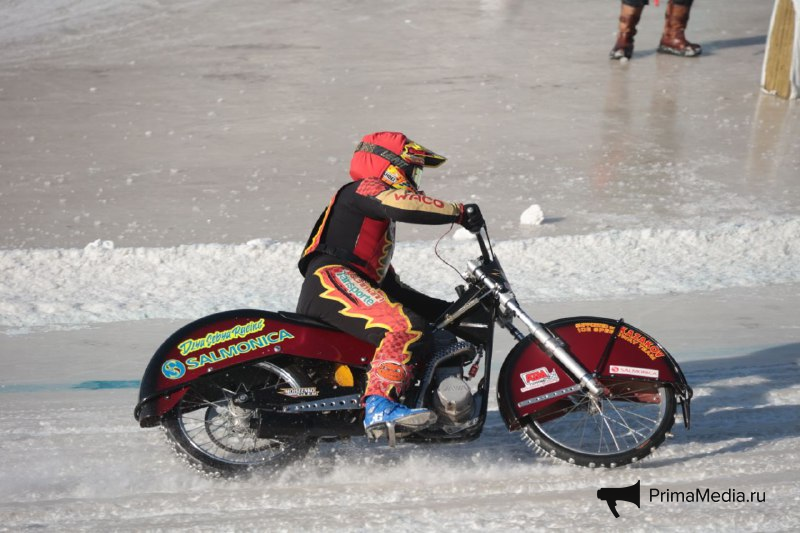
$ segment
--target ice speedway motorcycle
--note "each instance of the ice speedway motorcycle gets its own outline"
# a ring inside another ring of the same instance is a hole
[[[501,366],[496,387],[498,410],[509,431],[518,431],[533,450],[584,467],[611,467],[628,464],[647,456],[664,441],[674,422],[677,404],[681,406],[684,425],[689,428],[692,391],[674,358],[653,338],[625,321],[591,316],[577,316],[539,323],[523,310],[512,291],[484,226],[476,234],[481,257],[469,261],[457,299],[433,325],[436,348],[401,401],[408,406],[429,408],[437,414],[437,422],[421,431],[405,435],[391,427],[386,430],[390,446],[400,441],[439,443],[470,441],[479,437],[487,418],[495,323],[506,330],[518,341]],[[154,354],[143,376],[135,417],[143,428],[162,425],[177,451],[203,470],[228,475],[263,467],[276,467],[298,459],[320,442],[364,436],[362,394],[374,347],[316,320],[294,313],[244,309],[210,315],[187,325],[170,336]],[[528,330],[526,335],[515,324],[515,320]]]

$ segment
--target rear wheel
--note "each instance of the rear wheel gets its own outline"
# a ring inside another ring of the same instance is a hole
[[[577,465],[591,467],[612,467],[628,464],[645,457],[663,442],[674,421],[676,403],[673,388],[650,383],[625,382],[604,384],[611,390],[610,396],[596,399],[584,392],[573,394],[556,403],[551,410],[524,424],[523,439],[543,453]]]
[[[221,373],[192,386],[176,407],[163,418],[162,423],[170,440],[174,443],[179,452],[185,454],[192,463],[206,471],[230,475],[247,471],[257,467],[282,465],[302,455],[313,445],[313,441],[302,435],[277,439],[258,437],[255,423],[258,415],[256,410],[243,408],[235,403],[235,398],[243,392],[305,386],[307,380],[303,374],[289,367],[285,368],[269,362],[259,362],[231,373]]]

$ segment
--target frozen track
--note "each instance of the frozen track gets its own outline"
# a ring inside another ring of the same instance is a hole
[[[448,446],[405,446],[392,450],[357,439],[348,444],[324,446],[305,462],[276,474],[263,473],[236,482],[204,478],[174,456],[159,429],[139,429],[132,417],[136,389],[82,391],[64,386],[94,380],[125,381],[137,379],[160,341],[181,325],[182,321],[135,321],[53,332],[40,328],[2,338],[7,365],[0,387],[0,429],[4,436],[0,477],[0,526],[11,531],[39,527],[87,531],[185,529],[206,531],[259,529],[268,524],[271,531],[438,531],[449,529],[499,531],[563,527],[564,522],[581,523],[586,531],[603,531],[621,526],[631,530],[720,531],[781,531],[799,518],[796,503],[800,436],[796,422],[800,396],[800,350],[796,322],[783,311],[786,300],[797,300],[797,284],[757,289],[734,289],[689,295],[656,296],[620,301],[526,303],[542,320],[570,314],[622,315],[656,336],[680,362],[696,394],[691,432],[676,424],[674,435],[654,456],[633,468],[591,471],[545,460],[526,449],[517,434],[508,434],[493,404],[483,437],[471,444]],[[647,499],[651,490],[730,490],[765,493],[766,503],[666,503]],[[642,509],[620,501],[617,521],[595,494],[598,488],[628,486],[639,480],[642,486]],[[510,348],[509,340],[498,331],[497,363]],[[761,348],[743,348],[758,342]]]
[[[800,520],[800,509],[796,506],[800,436],[796,422],[800,395],[800,344],[793,344],[735,359],[684,364],[688,379],[695,389],[693,429],[689,432],[676,425],[675,436],[653,457],[635,467],[594,471],[554,463],[527,450],[516,434],[508,434],[496,411],[491,411],[484,435],[471,444],[444,446],[403,446],[393,450],[357,439],[346,445],[325,445],[303,463],[279,473],[265,473],[234,481],[204,478],[172,455],[160,430],[139,430],[131,419],[135,391],[80,391],[1,394],[4,467],[0,479],[0,530],[18,531],[40,527],[58,530],[123,531],[186,528],[205,531],[264,529],[272,531],[423,531],[464,530],[503,531],[564,527],[567,521],[587,530],[602,531],[610,527],[636,530],[779,531]],[[765,503],[671,503],[648,499],[650,489],[685,491],[699,489],[763,492]],[[639,480],[642,486],[641,510],[621,501],[617,506],[622,517],[616,521],[595,493],[598,488],[628,486]]]

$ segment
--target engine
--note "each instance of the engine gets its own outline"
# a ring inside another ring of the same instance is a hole
[[[470,420],[472,415],[474,402],[472,392],[468,384],[464,381],[462,369],[458,367],[445,367],[436,369],[435,379],[436,387],[434,390],[433,407],[440,420],[448,424],[462,424]]]

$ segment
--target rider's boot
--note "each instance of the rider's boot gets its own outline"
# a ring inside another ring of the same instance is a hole
[[[685,31],[688,23],[691,4],[685,5],[678,5],[674,4],[673,0],[670,0],[667,6],[665,16],[665,25],[662,37],[658,48],[658,52],[685,57],[692,57],[702,54],[702,47],[698,44],[690,42],[685,38]]]
[[[637,32],[636,27],[640,20],[644,7],[634,7],[622,3],[619,21],[619,27],[617,39],[609,55],[610,59],[618,60],[631,58],[633,53],[634,43],[634,37]]]
[[[373,395],[366,397],[364,425],[367,436],[374,439],[382,437],[384,433],[388,435],[389,443],[393,448],[396,444],[397,429],[403,434],[407,434],[422,430],[436,421],[436,414],[427,409],[412,409],[380,396]]]

